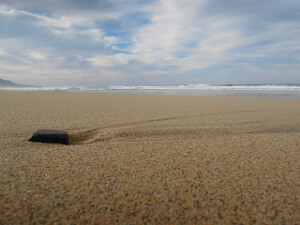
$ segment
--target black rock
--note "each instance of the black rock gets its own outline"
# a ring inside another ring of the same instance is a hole
[[[34,142],[53,143],[60,143],[62,144],[69,145],[69,136],[67,132],[62,130],[56,130],[40,129],[35,132],[29,140],[29,141]]]

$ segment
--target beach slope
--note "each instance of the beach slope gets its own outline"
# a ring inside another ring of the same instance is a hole
[[[295,224],[299,223],[299,193],[300,107],[300,99],[278,99],[223,97],[178,96],[48,92],[24,92],[0,91],[0,117],[1,123],[0,136],[0,224],[153,224]],[[34,143],[27,141],[37,129],[58,129],[67,131],[70,136],[70,145]]]

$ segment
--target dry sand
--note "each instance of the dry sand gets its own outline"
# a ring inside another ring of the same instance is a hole
[[[0,114],[1,128],[0,151],[0,224],[157,224],[299,224],[299,193],[300,107],[300,99],[262,99],[231,97],[168,96],[85,93],[15,92],[0,91]],[[67,130],[71,137],[72,145],[32,143],[28,141],[32,133],[39,128]]]

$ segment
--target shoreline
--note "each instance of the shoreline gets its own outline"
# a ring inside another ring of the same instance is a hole
[[[139,95],[112,93],[52,92],[26,92],[0,91],[0,117],[2,123],[0,149],[0,172],[2,180],[0,187],[0,223],[22,224],[38,222],[51,224],[55,223],[156,224],[160,223],[179,224],[220,223],[228,224],[237,223],[264,223],[268,224],[285,223],[298,223],[297,210],[299,203],[299,167],[300,125],[300,99],[270,98],[249,98],[234,96]],[[33,132],[42,128],[66,130],[70,134],[71,145],[32,143],[28,141]]]
[[[162,91],[156,90],[153,91],[147,90],[97,90],[99,91],[93,90],[89,91],[85,90],[80,91],[76,90],[40,90],[8,89],[1,89],[0,87],[0,91],[18,92],[22,92],[53,93],[89,93],[110,94],[114,94],[145,95],[180,96],[189,96],[210,97],[208,96],[217,97],[239,97],[252,98],[283,99],[300,99],[300,91],[295,91],[289,90],[291,91],[265,90],[254,91],[240,90],[222,90],[216,91],[212,90],[204,91],[194,91],[188,90],[190,91],[170,90],[160,90]]]

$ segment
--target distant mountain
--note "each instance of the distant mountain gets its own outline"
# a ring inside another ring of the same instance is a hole
[[[8,80],[0,79],[0,87],[34,87],[33,85],[31,86],[32,85],[27,85],[19,84],[12,82]]]

